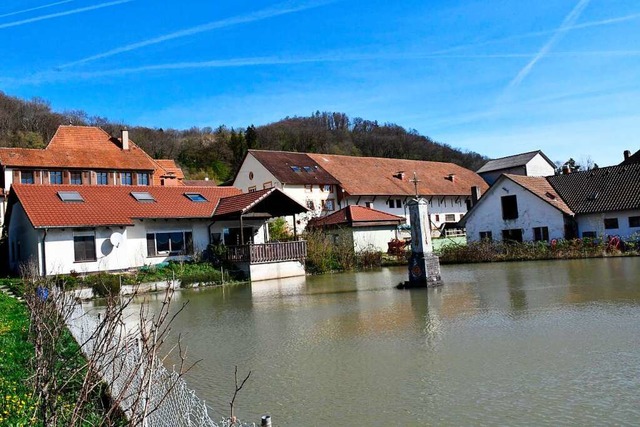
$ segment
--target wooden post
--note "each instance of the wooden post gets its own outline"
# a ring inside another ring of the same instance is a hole
[[[261,426],[264,427],[272,427],[271,416],[267,415],[263,415],[261,419]]]
[[[294,239],[298,240],[297,239],[297,233],[296,220],[296,216],[297,215],[293,214],[293,221],[294,235]]]

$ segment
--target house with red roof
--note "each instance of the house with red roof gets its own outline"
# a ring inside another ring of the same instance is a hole
[[[224,244],[229,250],[230,260],[237,263],[253,281],[304,274],[303,260],[306,254],[305,242],[293,242],[282,244],[269,244],[267,220],[272,217],[296,215],[305,212],[305,208],[275,188],[247,194],[233,187],[219,187],[91,185],[52,184],[48,185],[13,184],[9,196],[5,234],[7,238],[10,266],[14,271],[26,263],[34,263],[41,275],[49,276],[60,274],[117,271],[157,264],[169,260],[182,260],[197,257],[211,244]]]
[[[173,160],[154,160],[130,139],[127,130],[123,130],[117,139],[98,127],[69,125],[59,127],[49,143],[44,149],[0,148],[0,198],[2,202],[0,210],[0,221],[4,222],[4,214],[6,206],[6,197],[12,184],[61,185],[59,184],[104,186],[109,185],[137,186],[170,185],[180,185],[184,176],[181,170]]]
[[[388,249],[388,243],[399,238],[398,226],[406,221],[404,217],[357,205],[350,205],[327,216],[312,218],[307,225],[308,230],[320,230],[336,243],[340,239],[346,236],[350,239],[356,252],[366,249],[371,249],[385,253]]]
[[[409,216],[406,203],[417,194],[428,201],[432,230],[437,230],[445,223],[457,223],[472,205],[472,187],[476,187],[478,195],[488,188],[486,182],[476,173],[453,163],[384,158],[358,157],[339,155],[256,150],[249,150],[244,159],[233,181],[234,186],[248,192],[263,188],[276,187],[310,209],[309,218],[326,216],[348,206],[362,206],[378,210],[392,215],[403,216],[409,223]],[[301,220],[301,227],[306,221]]]

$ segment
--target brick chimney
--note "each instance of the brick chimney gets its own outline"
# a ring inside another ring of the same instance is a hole
[[[630,150],[625,150],[623,153],[625,162],[629,158],[631,154]]]
[[[121,130],[121,135],[122,149],[125,150],[129,150],[129,137],[128,130],[125,128]]]

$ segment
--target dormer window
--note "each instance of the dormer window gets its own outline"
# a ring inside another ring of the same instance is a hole
[[[133,184],[132,179],[132,173],[130,172],[121,172],[120,175],[120,181],[121,185],[131,186]]]
[[[148,186],[149,184],[149,174],[147,173],[138,173],[137,176],[137,184],[143,186]]]

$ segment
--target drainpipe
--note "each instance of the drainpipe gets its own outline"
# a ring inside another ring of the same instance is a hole
[[[45,228],[44,231],[42,241],[42,276],[46,277],[46,271],[47,273],[46,264],[46,248],[45,246],[48,229]]]
[[[243,216],[241,213],[240,218],[240,229],[241,245],[244,245],[244,233],[243,220]]]

